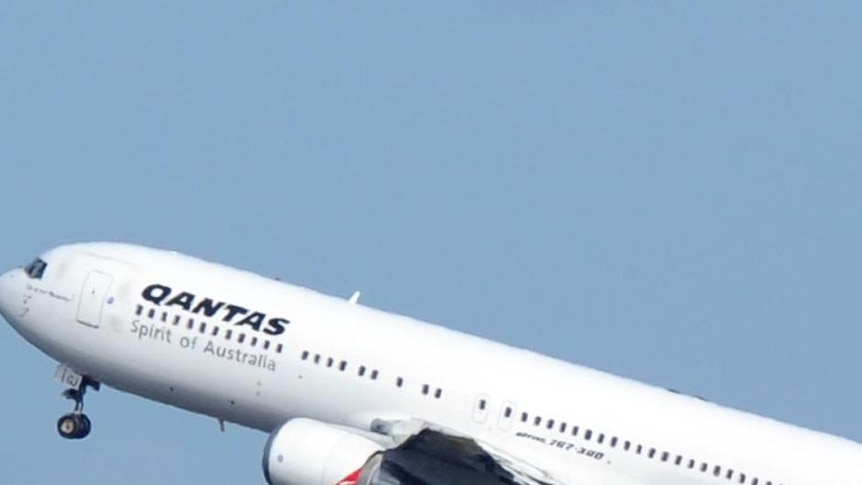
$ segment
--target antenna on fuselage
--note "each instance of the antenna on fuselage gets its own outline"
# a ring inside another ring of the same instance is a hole
[[[361,294],[361,292],[357,290],[352,295],[349,299],[349,303],[353,304],[357,304]]]

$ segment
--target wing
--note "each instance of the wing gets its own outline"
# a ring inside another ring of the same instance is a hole
[[[376,432],[382,432],[390,437],[394,446],[390,445],[387,450],[374,456],[366,466],[370,484],[380,483],[391,484],[406,483],[420,485],[499,485],[503,484],[520,485],[644,485],[639,482],[605,469],[587,468],[573,471],[574,476],[556,477],[528,463],[465,435],[418,420],[391,422],[376,420],[374,426]]]

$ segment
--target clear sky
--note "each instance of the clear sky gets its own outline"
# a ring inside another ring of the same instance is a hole
[[[0,197],[4,218],[0,267],[15,268],[49,247],[71,241],[120,240],[179,250],[346,297],[361,288],[365,304],[416,317],[862,441],[862,354],[862,194],[862,2],[519,2],[471,2],[3,2],[0,7]],[[3,324],[0,328],[3,428],[0,434],[0,483],[18,484],[258,483],[265,434],[232,426],[222,435],[215,421],[107,389],[87,397],[94,432],[85,442],[64,442],[55,433],[55,420],[71,407],[52,378],[54,364]]]

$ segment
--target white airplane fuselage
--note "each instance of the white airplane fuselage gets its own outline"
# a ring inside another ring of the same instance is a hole
[[[23,337],[50,356],[78,372],[117,389],[192,411],[268,432],[294,417],[304,417],[361,430],[371,430],[373,420],[421,419],[475,438],[570,483],[583,483],[584,470],[608,469],[639,484],[672,485],[739,483],[763,485],[862,485],[862,444],[731,409],[691,397],[364,306],[243,271],[174,253],[124,244],[96,243],[61,246],[41,256],[48,266],[42,279],[32,279],[22,270],[10,271],[0,279],[0,310]]]

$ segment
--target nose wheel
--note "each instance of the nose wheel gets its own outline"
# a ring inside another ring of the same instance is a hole
[[[92,426],[89,418],[84,413],[69,413],[58,419],[57,426],[57,430],[61,437],[71,440],[82,439],[89,435]]]
[[[75,406],[73,412],[64,415],[57,420],[57,431],[63,439],[77,440],[85,438],[90,434],[92,427],[91,421],[86,414],[83,413],[84,405],[84,398],[87,388],[91,387],[98,391],[99,383],[84,376],[76,387],[70,388],[63,392],[63,397],[75,401]]]

